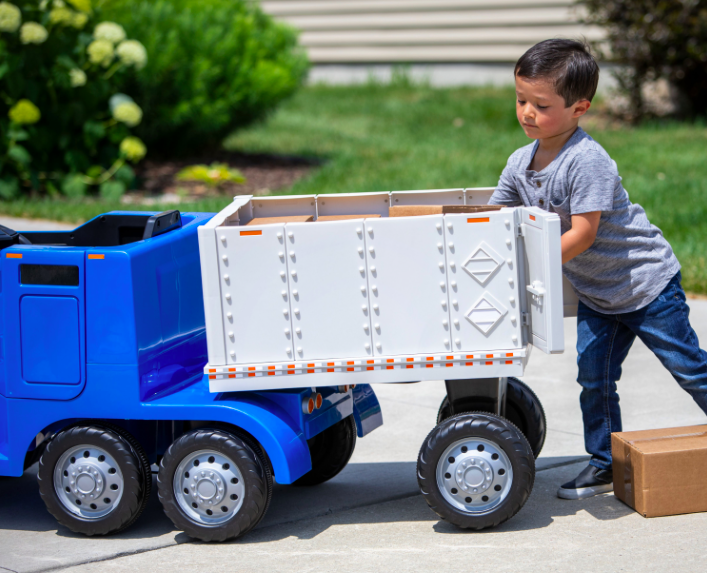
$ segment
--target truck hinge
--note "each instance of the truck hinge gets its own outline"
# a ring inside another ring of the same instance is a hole
[[[527,312],[523,312],[521,313],[522,325],[525,326],[530,326],[530,314]]]
[[[515,228],[515,234],[516,238],[524,237],[523,236],[523,231],[522,224],[518,224]]]

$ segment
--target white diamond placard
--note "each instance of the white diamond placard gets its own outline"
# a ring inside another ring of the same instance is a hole
[[[485,241],[482,241],[462,265],[463,269],[482,286],[486,284],[494,273],[501,267],[503,259]]]
[[[477,329],[479,329],[485,336],[496,326],[507,313],[507,309],[496,299],[489,293],[489,292],[485,292],[464,315]]]

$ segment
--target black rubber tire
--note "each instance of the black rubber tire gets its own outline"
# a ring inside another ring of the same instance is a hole
[[[224,430],[216,429],[197,429],[181,436],[167,450],[161,460],[157,481],[158,485],[158,496],[166,514],[178,529],[182,530],[190,537],[204,541],[224,541],[242,536],[258,524],[267,510],[272,494],[272,473],[247,441]],[[174,496],[173,482],[174,474],[182,459],[190,453],[204,449],[213,450],[222,453],[233,461],[238,467],[243,478],[245,493],[241,508],[230,520],[215,527],[206,526],[193,520],[183,512]]]
[[[39,461],[38,476],[40,494],[49,512],[63,525],[72,531],[89,536],[115,534],[128,528],[139,518],[146,506],[151,492],[152,478],[148,461],[143,449],[135,439],[126,431],[108,424],[74,426],[55,435],[48,443]],[[124,480],[124,491],[120,502],[112,512],[100,519],[84,519],[68,511],[57,497],[53,481],[53,474],[55,466],[62,454],[69,448],[83,444],[93,445],[103,449],[113,457],[120,467]]]
[[[418,458],[417,468],[418,484],[425,500],[432,510],[440,517],[461,528],[479,530],[495,527],[511,518],[523,507],[533,488],[535,473],[535,461],[528,443],[522,433],[509,421],[496,415],[480,412],[454,415],[434,428],[423,442]],[[486,439],[498,445],[507,455],[511,463],[513,471],[513,481],[508,495],[500,505],[487,513],[479,515],[468,514],[454,507],[446,501],[439,490],[436,478],[436,470],[439,458],[451,443],[467,437],[477,437]]]
[[[545,442],[547,426],[545,413],[541,403],[532,389],[519,379],[509,376],[507,387],[506,410],[505,418],[509,420],[520,429],[527,439],[536,459],[539,455]],[[481,411],[494,413],[492,400],[480,398],[470,398],[461,404],[463,411]],[[437,419],[438,424],[451,416],[448,397],[444,397],[439,409]]]
[[[295,481],[292,485],[299,486],[311,486],[318,485],[331,479],[340,473],[347,465],[355,449],[357,433],[354,417],[351,415],[328,428],[312,438],[308,442],[312,463],[312,470]]]

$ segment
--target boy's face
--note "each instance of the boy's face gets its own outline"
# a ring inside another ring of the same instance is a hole
[[[577,126],[579,117],[585,114],[591,105],[588,100],[581,100],[566,108],[564,98],[555,92],[551,81],[543,79],[532,79],[516,76],[515,81],[517,99],[516,104],[517,118],[528,137],[532,139],[544,139],[559,135]]]

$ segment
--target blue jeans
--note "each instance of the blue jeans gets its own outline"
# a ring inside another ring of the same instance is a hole
[[[703,411],[707,413],[707,352],[699,348],[699,341],[689,322],[689,310],[681,283],[681,275],[679,271],[655,300],[640,310],[619,314],[605,314],[594,311],[580,301],[577,320],[578,381],[582,388],[580,399],[584,425],[585,448],[592,457],[590,464],[603,469],[611,468],[611,433],[623,430],[616,383],[621,377],[622,365],[637,335],[653,353],[654,353],[683,389],[687,391]]]

